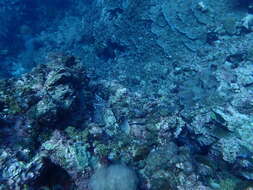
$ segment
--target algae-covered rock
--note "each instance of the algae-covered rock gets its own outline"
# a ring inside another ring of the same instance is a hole
[[[26,184],[30,184],[31,182],[36,180],[37,176],[38,177],[45,166],[43,162],[43,154],[39,154],[35,156],[28,162],[24,161],[20,161],[18,157],[16,157],[15,152],[1,150],[0,160],[1,166],[0,165],[1,175],[1,184],[5,185],[7,189],[12,189],[24,187]]]
[[[174,143],[170,143],[160,147],[158,147],[150,152],[146,160],[145,159],[146,164],[144,168],[140,172],[142,177],[144,177],[147,182],[150,189],[155,190],[162,189],[166,190],[178,188],[185,188],[186,183],[187,179],[187,175],[194,174],[194,166],[191,164],[193,163],[186,150],[180,150]],[[196,178],[194,183],[196,183],[192,188],[196,187],[197,178]],[[181,180],[179,176],[181,176]]]
[[[2,80],[0,85],[1,97],[2,101],[0,113],[3,126],[3,130],[0,131],[1,135],[5,136],[9,135],[10,128],[14,129],[10,136],[15,136],[19,139],[26,138],[34,142],[37,135],[45,136],[44,134],[49,132],[45,128],[51,128],[64,127],[68,124],[87,119],[86,110],[88,102],[89,96],[87,92],[88,81],[83,67],[74,57],[61,55],[55,58],[50,63],[39,65],[30,72],[18,78]],[[38,141],[44,140],[39,136]],[[38,130],[45,131],[38,134]],[[21,144],[26,144],[22,142]]]
[[[64,139],[66,138],[57,131],[55,131],[51,139],[42,144],[41,148],[47,152],[49,153],[49,157],[52,162],[60,166],[67,171],[71,173],[74,172],[79,173],[90,167],[91,157],[90,153],[88,151],[88,145],[81,141],[77,142],[74,144],[72,144],[71,140]]]
[[[5,107],[4,114],[17,114],[21,113],[27,116],[30,120],[33,120],[41,125],[52,125],[66,114],[70,114],[80,101],[80,94],[82,94],[87,85],[84,70],[80,65],[72,56],[61,58],[61,61],[57,60],[45,65],[42,64],[37,67],[30,73],[24,75],[20,78],[15,80],[11,79],[6,81],[2,81],[2,96],[7,99],[2,107]],[[15,91],[10,90],[15,88]],[[8,89],[6,85],[9,85]]]

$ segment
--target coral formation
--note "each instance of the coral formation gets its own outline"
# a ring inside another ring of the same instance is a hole
[[[109,1],[97,0],[92,1],[68,0],[23,2],[19,0],[1,0],[0,5],[0,21],[1,25],[0,38],[0,95],[0,189],[35,190],[39,189],[80,190],[212,190],[220,189],[239,190],[251,189],[253,185],[253,117],[253,69],[252,2],[247,0],[243,1],[218,0],[214,1],[200,0],[185,1],[151,0],[113,0]]]
[[[137,178],[135,174],[135,173],[125,166],[119,165],[112,165],[107,168],[99,168],[91,178],[90,186],[92,190],[119,190],[117,189],[126,190],[136,190],[137,186]]]

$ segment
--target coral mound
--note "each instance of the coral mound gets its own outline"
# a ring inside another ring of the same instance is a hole
[[[136,190],[137,188],[137,178],[134,172],[125,166],[121,165],[112,165],[110,166],[105,168],[101,168],[97,170],[91,179],[90,186],[92,190]]]

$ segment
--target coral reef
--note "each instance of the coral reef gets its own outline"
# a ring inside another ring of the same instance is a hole
[[[119,184],[124,189],[204,189],[209,190],[217,187],[232,188],[236,189],[239,184],[248,183],[252,180],[252,161],[251,118],[247,115],[252,112],[248,91],[233,95],[230,104],[217,104],[192,110],[187,109],[179,110],[179,107],[171,102],[169,106],[166,99],[151,99],[143,94],[132,92],[115,81],[88,79],[88,74],[73,56],[57,55],[47,64],[42,64],[20,78],[1,80],[1,95],[2,99],[1,120],[2,125],[1,132],[1,178],[3,188],[24,188],[28,189],[39,188],[82,189],[118,189]],[[221,180],[225,172],[233,177]],[[121,166],[122,164],[131,167],[133,171]],[[229,184],[230,178],[234,178],[233,183]],[[100,167],[104,168],[95,172]],[[45,177],[50,174],[50,179]],[[239,88],[243,91],[243,85]],[[128,178],[127,183],[124,178]]]
[[[34,1],[30,3],[17,0],[1,0],[0,5],[0,79],[0,132],[0,190],[12,189],[29,190],[41,189],[76,190],[100,190],[104,189],[139,190],[212,190],[220,189],[244,190],[253,189],[253,97],[253,93],[252,5],[252,1],[208,0],[175,1],[161,0],[114,0],[110,1],[94,0]]]

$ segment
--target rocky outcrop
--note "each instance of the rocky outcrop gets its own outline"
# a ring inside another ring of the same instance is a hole
[[[68,56],[55,56],[48,65],[42,64],[37,67],[30,73],[26,74],[19,78],[3,80],[0,84],[1,108],[0,112],[2,127],[1,133],[3,137],[2,141],[11,143],[17,139],[23,140],[21,139],[32,137],[36,138],[37,134],[49,131],[56,128],[63,128],[68,125],[74,124],[78,121],[87,119],[87,114],[89,110],[87,107],[89,100],[87,92],[88,82],[85,72],[83,68],[74,57]]]

